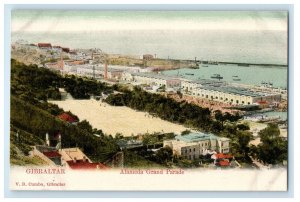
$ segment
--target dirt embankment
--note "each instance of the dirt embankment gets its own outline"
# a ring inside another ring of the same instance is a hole
[[[42,60],[41,59],[43,58],[43,54],[39,53],[39,51],[35,50],[25,50],[19,49],[21,50],[12,50],[11,53],[11,58],[23,63],[27,65],[33,64],[37,64],[37,65],[41,64]]]
[[[176,60],[172,60],[155,58],[150,60],[146,60],[140,59],[136,57],[130,56],[125,56],[119,55],[117,56],[113,55],[109,55],[109,64],[114,65],[132,66],[147,67],[151,67],[156,71],[161,71],[175,69],[189,67],[193,67],[194,63],[186,61]]]

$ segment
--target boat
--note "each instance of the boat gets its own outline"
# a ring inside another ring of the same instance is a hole
[[[273,87],[273,83],[272,82],[268,82],[262,81],[261,84],[263,87],[268,87],[272,88]]]
[[[192,73],[185,73],[185,75],[195,75]]]
[[[241,81],[241,80],[238,76],[234,75],[236,76],[232,76],[233,81]]]
[[[199,69],[200,67],[198,63],[196,62],[195,64],[188,67],[188,68],[193,69]]]
[[[219,74],[214,74],[210,77],[214,79],[219,79],[219,80],[224,78]]]

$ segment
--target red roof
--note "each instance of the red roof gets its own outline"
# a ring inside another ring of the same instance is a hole
[[[262,101],[257,101],[258,104],[267,104],[269,103],[265,100],[260,100]]]
[[[43,152],[43,154],[49,158],[60,157],[62,156],[57,152],[55,151],[50,151],[48,152]]]
[[[229,166],[230,165],[229,161],[221,161],[217,163],[221,166]]]
[[[62,47],[62,51],[69,53],[70,49],[71,48]]]
[[[66,121],[70,123],[77,122],[78,120],[74,117],[70,115],[67,113],[63,113],[61,114],[57,117],[64,121]]]
[[[219,153],[215,154],[217,160],[218,159],[228,159],[232,158],[232,155],[228,154]]]
[[[75,163],[72,159],[71,161],[67,161],[67,163],[70,167],[72,169],[100,169],[102,170],[109,169],[109,167],[101,163],[91,163],[87,160],[85,161],[81,160],[77,160]]]
[[[38,43],[38,47],[52,47],[51,44],[52,43]]]

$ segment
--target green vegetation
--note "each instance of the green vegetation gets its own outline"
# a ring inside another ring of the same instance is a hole
[[[37,104],[41,101],[45,101],[49,98],[54,99],[60,99],[61,97],[59,91],[59,84],[61,77],[55,73],[48,70],[44,68],[39,68],[35,65],[31,65],[27,66],[12,59],[11,64],[12,67],[11,72],[11,94],[16,96],[33,104]]]
[[[88,99],[93,95],[101,95],[102,92],[107,93],[112,92],[112,88],[103,83],[97,81],[92,79],[84,78],[78,78],[73,75],[71,76],[67,76],[62,80],[63,85],[62,85],[66,90],[68,92],[76,99]]]
[[[173,153],[171,148],[169,147],[164,147],[162,148],[157,151],[155,156],[157,161],[161,164],[165,164],[164,163],[166,164],[169,161],[171,161],[173,157],[172,153]]]
[[[45,143],[44,142],[43,140],[23,130],[21,130],[17,128],[12,125],[11,127],[10,136],[10,160],[11,164],[18,165],[29,165],[27,164],[34,165],[41,165],[46,163],[38,157],[32,157],[28,156],[30,151],[32,150],[32,145],[41,144]]]
[[[163,166],[150,160],[148,160],[141,156],[139,152],[126,150],[124,152],[124,167],[133,168],[162,168]]]
[[[53,134],[59,131],[62,135],[62,147],[75,147],[77,146],[83,149],[86,154],[90,156],[94,160],[103,161],[109,158],[118,151],[118,147],[112,138],[104,135],[101,130],[93,129],[90,124],[86,121],[79,122],[78,125],[69,124],[55,117],[64,111],[56,105],[47,103],[47,98],[56,99],[60,99],[60,94],[57,88],[72,85],[71,79],[65,79],[59,75],[49,70],[32,65],[27,66],[12,59],[11,66],[11,120],[12,128],[17,128],[27,134],[32,134],[32,136],[27,135],[27,136],[21,139],[17,146],[27,155],[30,149],[29,145],[43,144],[40,142],[27,142],[33,135],[35,139],[44,139],[46,133]],[[93,133],[98,133],[102,138],[94,137]],[[53,97],[50,92],[55,92],[58,94]],[[91,84],[88,82],[83,82],[83,86]]]
[[[262,143],[258,145],[257,151],[259,160],[260,159],[267,164],[279,164],[283,162],[283,160],[287,160],[288,156],[288,144],[286,140],[282,139],[279,135],[280,135],[280,132],[277,124],[268,124],[268,127],[260,131],[259,134]]]
[[[11,93],[19,97],[24,100],[29,101],[34,105],[40,101],[45,101],[49,99],[60,100],[61,96],[59,92],[59,88],[65,88],[74,98],[79,99],[89,99],[93,95],[98,95],[104,92],[112,92],[112,88],[103,83],[97,81],[92,79],[84,78],[78,78],[74,76],[69,76],[63,77],[55,72],[44,68],[39,68],[35,65],[31,65],[27,66],[14,60],[11,60],[12,69],[11,72]]]
[[[11,100],[11,123],[19,128],[29,132],[33,134],[38,138],[43,139],[46,133],[53,134],[59,131],[62,135],[62,147],[75,147],[77,146],[83,149],[86,154],[90,156],[95,160],[101,161],[105,160],[111,156],[119,150],[113,139],[109,138],[109,137],[102,134],[101,138],[96,137],[88,130],[84,128],[85,122],[82,124],[79,123],[81,127],[64,122],[54,116],[46,111],[41,109],[26,102],[12,95]]]

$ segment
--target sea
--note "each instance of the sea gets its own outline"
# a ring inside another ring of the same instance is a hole
[[[249,67],[240,66],[233,64],[227,64],[225,65],[221,64],[216,65],[200,65],[198,69],[194,69],[184,68],[176,70],[171,70],[160,72],[163,74],[173,76],[177,76],[193,80],[208,79],[213,79],[210,77],[215,74],[219,74],[224,78],[220,81],[225,81],[233,83],[247,84],[254,85],[262,85],[262,83],[269,83],[266,85],[272,84],[276,88],[287,89],[288,81],[288,68],[284,67],[270,66],[270,67],[250,65]],[[238,77],[239,81],[236,81]]]

